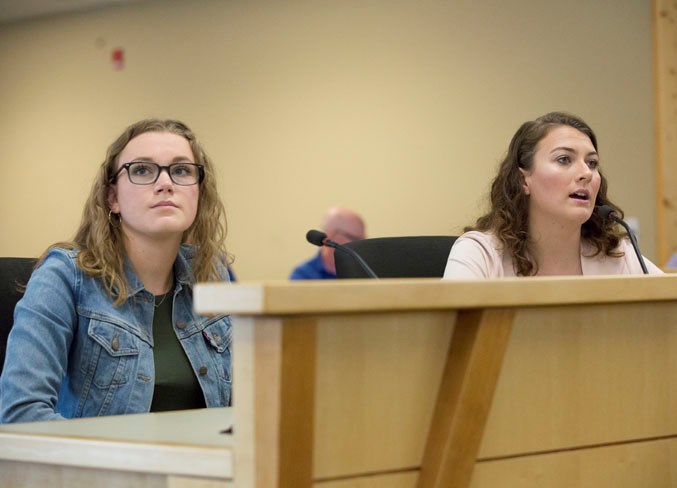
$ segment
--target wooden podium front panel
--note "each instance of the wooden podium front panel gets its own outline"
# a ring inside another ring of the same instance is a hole
[[[314,476],[315,480],[355,474],[419,468],[457,312],[405,312],[326,316],[318,319],[317,338]]]
[[[501,485],[500,481],[511,480],[510,486],[529,488],[582,486],[586,487],[633,488],[639,486],[664,487],[677,486],[677,319],[677,304],[668,302],[536,308],[520,310],[517,315],[471,484],[471,488],[487,488]]]
[[[453,311],[308,315],[303,317],[262,318],[234,317],[234,339],[235,377],[252,379],[234,383],[237,486],[302,486],[312,478],[316,485],[353,482],[360,486],[391,486],[409,479],[417,479],[429,427],[457,313]],[[298,465],[299,461],[285,462],[284,456],[305,451],[312,452],[308,466]],[[296,360],[297,370],[285,370],[284,357]],[[312,337],[310,343],[301,336]]]
[[[675,276],[649,277],[543,278],[463,282],[397,281],[250,285],[245,287],[208,285],[201,290],[203,311],[232,311],[236,320],[234,349],[236,390],[253,378],[255,387],[245,395],[235,393],[235,408],[250,417],[246,424],[236,419],[236,482],[242,486],[291,486],[382,488],[393,486],[493,488],[497,486],[552,487],[568,486],[595,487],[677,486],[675,470],[677,348],[677,281]],[[297,443],[300,463],[285,463],[282,456]],[[288,352],[299,325],[307,329],[309,336]],[[283,365],[285,357],[298,359],[292,371]],[[270,470],[272,484],[265,482],[261,467]],[[501,331],[502,339],[492,338],[492,330]],[[478,331],[479,344],[474,341],[471,330]],[[450,344],[458,354],[446,355]],[[304,400],[295,399],[291,392],[298,391]],[[293,472],[301,464],[303,477]],[[261,483],[248,483],[248,474]],[[291,481],[304,479],[302,486]]]
[[[362,478],[332,481],[325,481],[314,484],[314,488],[412,488],[416,487],[418,476],[418,472],[403,473],[388,474],[364,477]]]
[[[677,438],[669,439],[559,452],[535,456],[529,456],[486,462],[480,462],[476,464],[470,488],[492,488],[508,486],[512,488],[674,488],[677,484]]]
[[[479,455],[485,458],[562,449],[677,434],[677,303],[658,302],[650,305],[638,304],[595,305],[525,309],[518,312]]]

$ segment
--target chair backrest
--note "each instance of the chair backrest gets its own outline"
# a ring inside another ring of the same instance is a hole
[[[13,315],[16,303],[23,296],[18,286],[26,284],[37,261],[35,258],[22,258],[0,257],[0,372],[1,374],[4,363],[8,335],[13,324]]]
[[[379,278],[405,278],[442,277],[451,248],[457,236],[402,236],[400,237],[386,237],[365,239],[351,242],[344,245],[359,254]],[[337,278],[368,278],[367,274],[355,259],[347,253],[336,251],[334,255]]]

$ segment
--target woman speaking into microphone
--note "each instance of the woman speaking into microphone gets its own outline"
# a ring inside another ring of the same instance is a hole
[[[482,216],[455,241],[450,253],[444,275],[446,279],[489,278],[522,276],[643,274],[642,264],[635,253],[630,236],[618,223],[624,212],[607,198],[607,182],[601,171],[596,137],[592,129],[581,119],[571,114],[552,112],[522,124],[513,137],[491,187],[489,212]],[[662,274],[661,269],[645,259],[648,274]],[[597,211],[596,207],[610,208],[616,218],[610,218]]]

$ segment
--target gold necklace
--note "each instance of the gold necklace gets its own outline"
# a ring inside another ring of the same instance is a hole
[[[171,291],[162,296],[162,298],[159,303],[154,303],[154,307],[157,308],[162,304],[171,293]]]

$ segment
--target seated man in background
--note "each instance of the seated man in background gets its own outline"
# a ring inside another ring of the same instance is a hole
[[[361,216],[350,209],[339,207],[332,207],[326,212],[321,230],[327,234],[327,238],[339,244],[343,244],[365,238],[365,225]],[[331,279],[336,279],[336,272],[334,260],[334,249],[323,245],[315,256],[295,267],[290,275],[289,279],[294,280]]]

